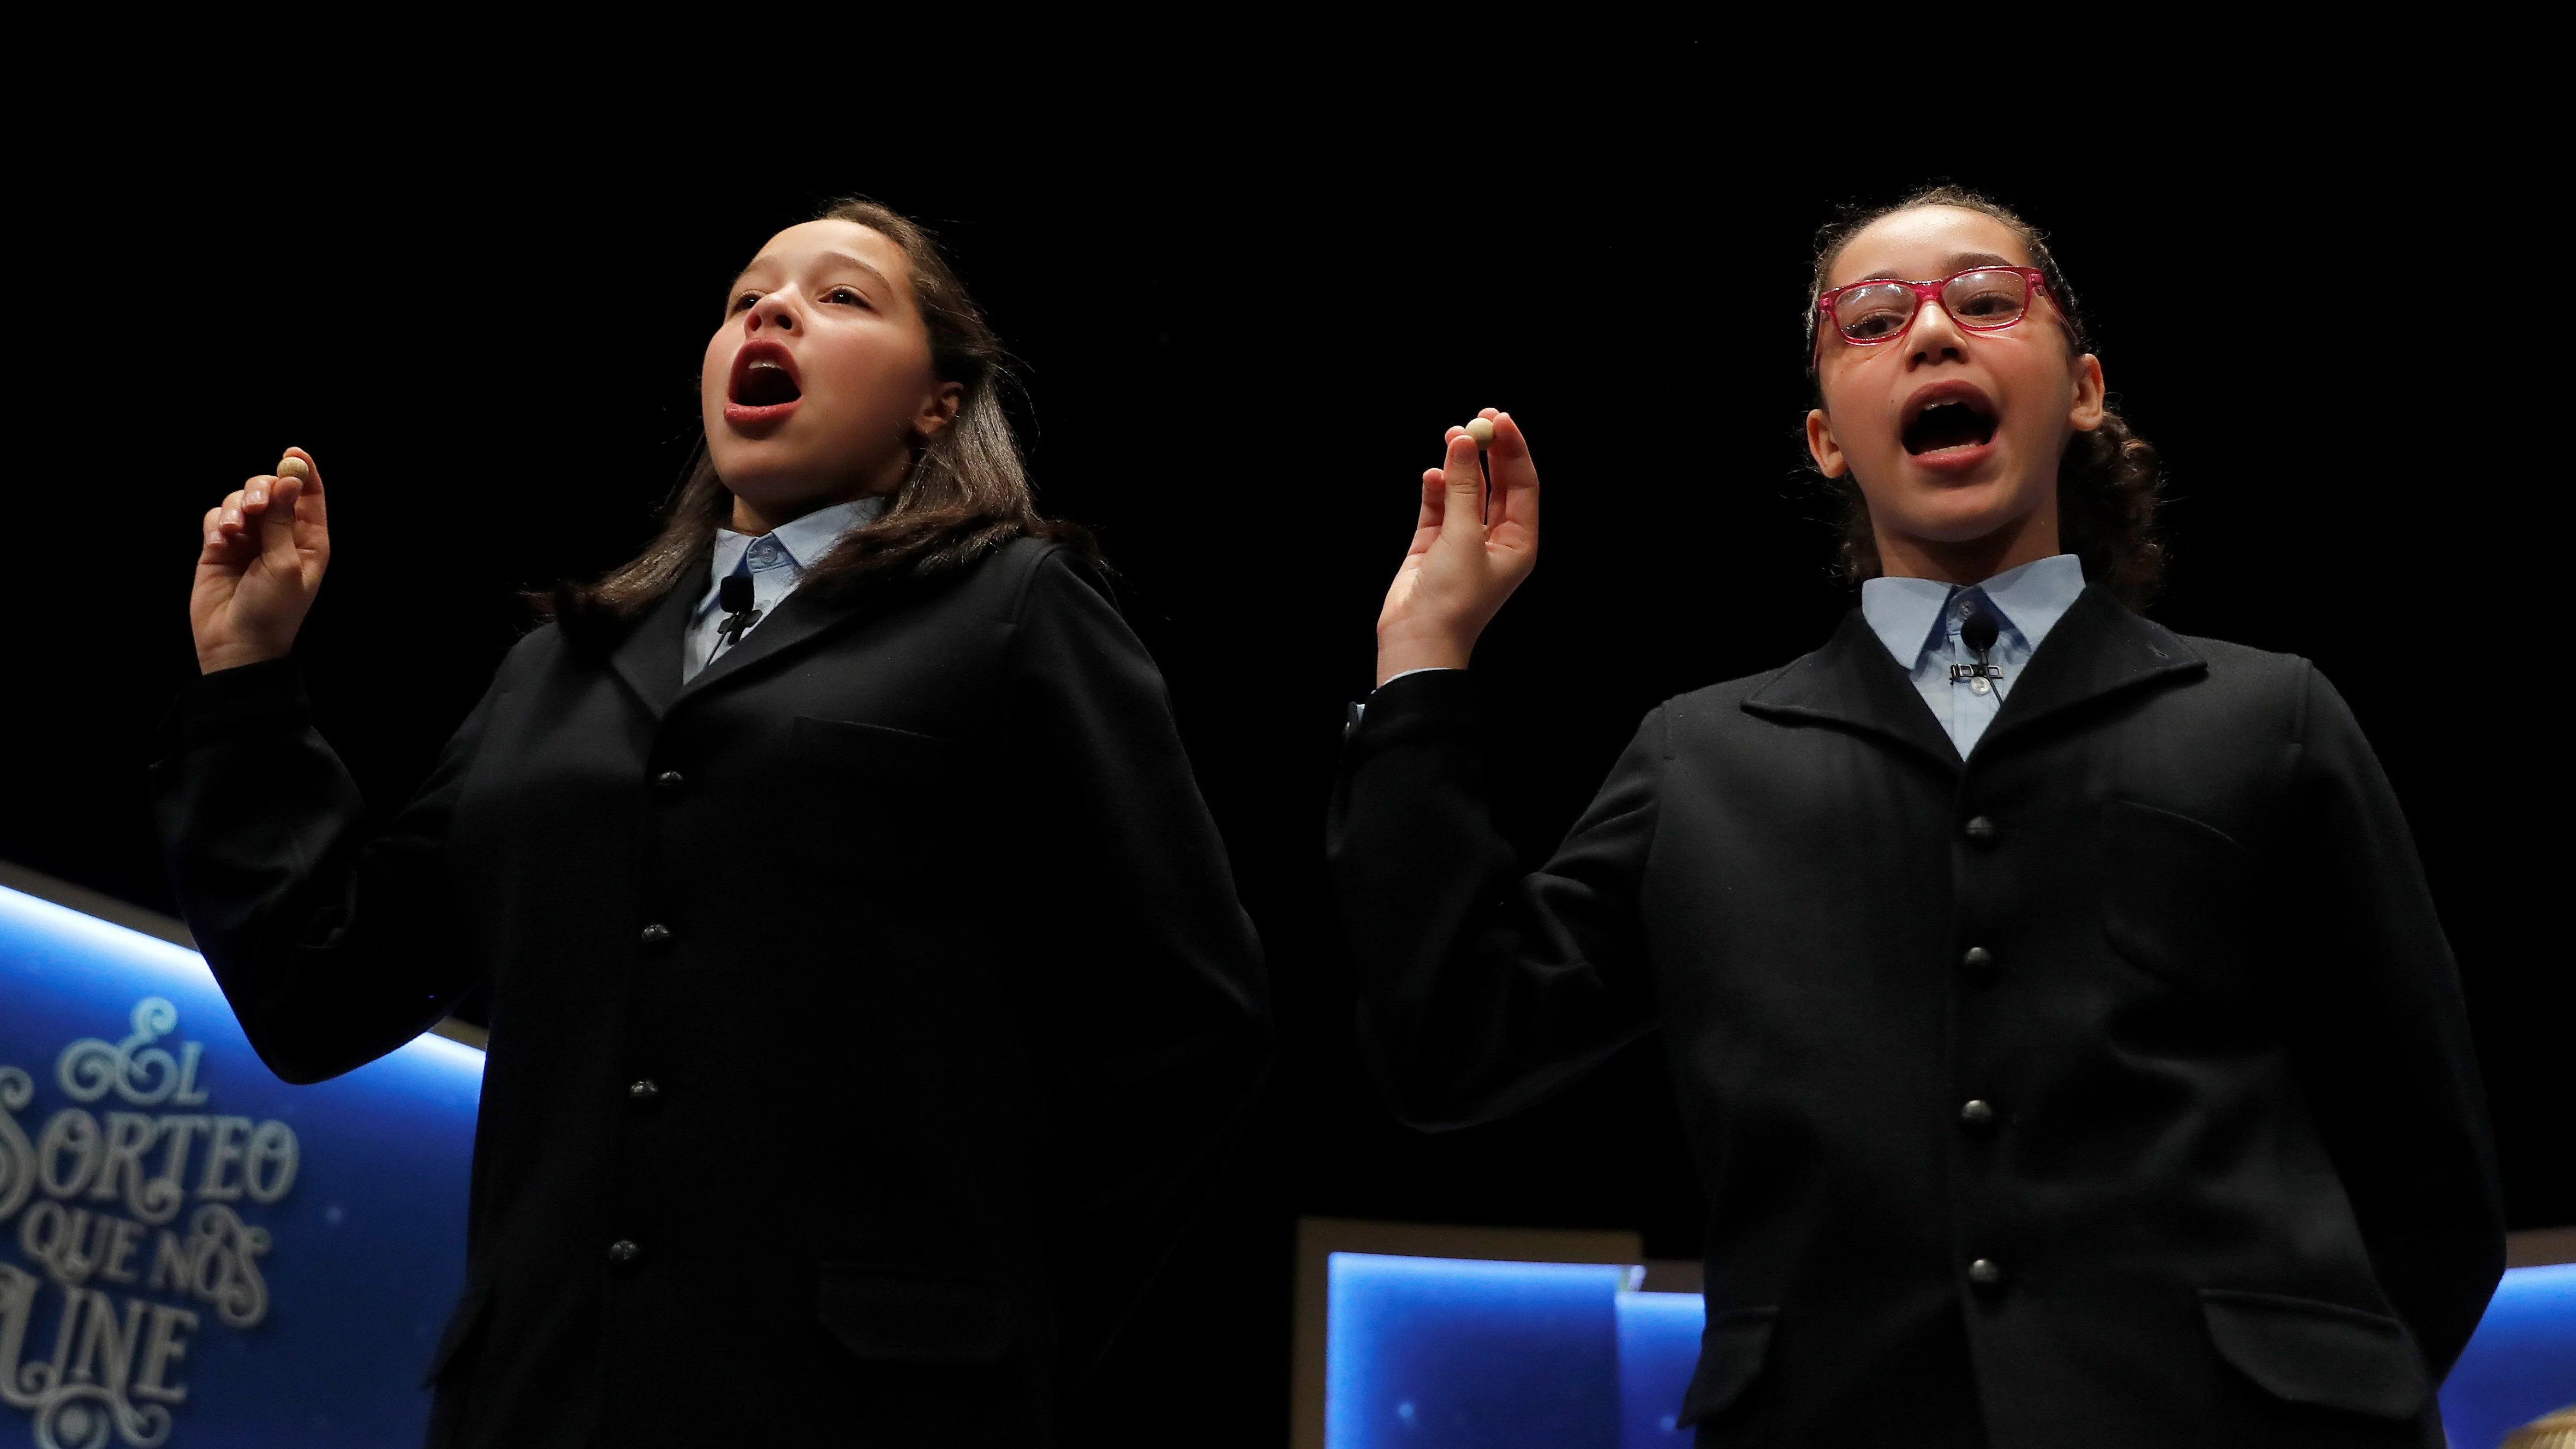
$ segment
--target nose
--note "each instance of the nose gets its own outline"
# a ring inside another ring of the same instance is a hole
[[[795,309],[783,293],[773,292],[760,298],[747,313],[746,328],[749,335],[759,335],[765,328],[792,334],[797,330],[797,318]]]
[[[1958,360],[1963,356],[1964,334],[1945,307],[1937,299],[1924,299],[1919,305],[1907,339],[1910,363],[1921,364],[1936,360]]]

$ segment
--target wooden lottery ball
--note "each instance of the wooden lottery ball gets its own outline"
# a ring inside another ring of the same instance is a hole
[[[1478,417],[1465,424],[1465,431],[1480,449],[1489,448],[1493,440],[1495,431],[1493,423],[1490,419]]]
[[[303,459],[289,456],[281,460],[276,469],[276,475],[282,478],[289,477],[308,480],[312,477],[311,468]]]

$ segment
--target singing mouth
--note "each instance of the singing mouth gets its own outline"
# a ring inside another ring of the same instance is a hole
[[[1983,446],[1991,441],[1997,427],[1999,411],[1994,403],[1970,383],[1944,383],[1924,390],[1908,403],[1901,425],[1900,438],[1906,452],[1917,457],[1950,449]]]
[[[728,400],[737,406],[754,409],[778,407],[801,400],[801,385],[791,356],[784,346],[773,342],[757,341],[745,344],[737,354],[729,382]]]

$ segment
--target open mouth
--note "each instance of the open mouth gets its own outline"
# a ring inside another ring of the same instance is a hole
[[[781,407],[801,400],[801,387],[792,360],[784,347],[775,343],[755,342],[746,344],[737,355],[729,385],[728,401],[739,409],[760,410]]]
[[[1972,387],[1943,387],[1933,396],[1919,402],[1901,429],[1901,443],[1910,455],[1921,456],[1957,448],[1980,447],[1990,442],[1996,430],[1997,411],[1993,403]]]

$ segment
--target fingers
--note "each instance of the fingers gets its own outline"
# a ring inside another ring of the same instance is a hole
[[[284,519],[318,527],[327,525],[321,476],[309,452],[297,446],[284,450],[278,472],[251,476],[219,506],[217,524],[227,536],[242,534],[274,507]]]
[[[1452,428],[1442,469],[1444,518],[1441,541],[1460,548],[1481,548],[1485,530],[1485,482],[1475,443],[1463,428]]]
[[[1498,526],[1508,523],[1530,530],[1534,534],[1538,524],[1539,478],[1525,436],[1507,413],[1491,413],[1495,439],[1487,455],[1496,499],[1490,522]]]
[[[1422,493],[1421,505],[1416,530],[1436,530],[1441,523],[1445,510],[1446,489],[1444,470],[1435,468],[1426,470],[1421,479]]]

